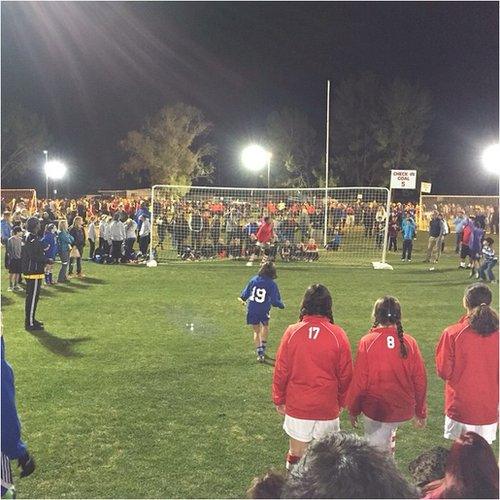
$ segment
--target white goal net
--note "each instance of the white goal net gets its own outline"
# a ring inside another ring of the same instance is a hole
[[[152,188],[152,234],[151,257],[160,262],[174,260],[245,260],[256,251],[255,235],[264,217],[269,216],[273,221],[275,237],[265,252],[278,261],[297,261],[336,262],[340,264],[367,263],[383,260],[387,235],[388,190],[384,188],[367,188],[361,187],[329,188],[327,196],[325,189],[256,189],[157,185]]]

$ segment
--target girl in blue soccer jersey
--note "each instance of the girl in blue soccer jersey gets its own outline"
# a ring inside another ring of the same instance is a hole
[[[252,326],[254,335],[254,343],[256,350],[258,362],[264,362],[269,330],[269,322],[271,306],[277,307],[281,309],[285,307],[281,299],[278,287],[274,281],[277,276],[275,266],[273,262],[266,262],[261,267],[258,275],[252,277],[240,295],[239,299],[243,304],[247,303],[248,307],[247,312],[247,324]]]

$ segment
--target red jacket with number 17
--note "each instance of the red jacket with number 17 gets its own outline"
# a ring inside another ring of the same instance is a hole
[[[288,327],[283,336],[277,353],[273,379],[272,392],[273,402],[277,405],[285,405],[286,414],[295,418],[310,420],[333,420],[339,416],[352,376],[352,360],[350,344],[346,334],[340,327],[330,322],[325,316],[304,316],[302,321]]]
[[[426,402],[427,388],[427,380],[424,362],[417,343],[414,338],[405,333],[404,340],[407,350],[407,358],[402,358],[396,326],[374,328],[362,338],[359,343],[352,382],[349,391],[346,404],[351,415],[357,416],[362,413],[374,420],[381,422],[401,422],[409,420],[415,416],[422,418],[427,417],[427,406]]]

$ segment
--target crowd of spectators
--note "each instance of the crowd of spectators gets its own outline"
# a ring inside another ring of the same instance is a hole
[[[334,252],[350,248],[383,249],[387,219],[385,204],[381,201],[356,199],[354,194],[350,200],[329,199],[327,237],[323,246],[325,217],[324,201],[321,197],[308,199],[291,198],[262,200],[236,197],[223,197],[197,193],[196,199],[168,197],[156,199],[151,207],[151,200],[98,196],[73,199],[37,200],[35,213],[27,200],[2,200],[2,241],[4,245],[10,236],[8,227],[22,226],[29,216],[34,215],[41,219],[42,237],[46,226],[65,220],[72,229],[77,216],[83,233],[83,242],[79,230],[77,249],[69,259],[69,271],[74,261],[80,273],[84,246],[88,247],[88,258],[98,262],[113,263],[137,262],[146,259],[150,251],[150,241],[154,241],[153,256],[176,256],[183,261],[220,258],[237,259],[247,258],[255,252],[255,236],[262,218],[269,215],[273,220],[275,236],[271,246],[272,256],[287,261],[320,259],[320,248]],[[397,252],[403,249],[402,260],[411,260],[413,241],[419,225],[420,207],[412,203],[392,203],[389,216],[387,250]],[[435,205],[441,215],[443,229],[440,241],[442,252],[446,234],[456,231],[456,252],[459,252],[461,233],[460,221],[464,214],[473,215],[486,231],[496,235],[498,231],[498,209],[489,205],[469,207],[469,211],[458,205]],[[151,221],[151,210],[155,217]]]

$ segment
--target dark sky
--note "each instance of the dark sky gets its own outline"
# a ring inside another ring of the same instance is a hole
[[[71,190],[120,186],[116,171],[121,159],[117,143],[128,131],[138,128],[145,117],[169,102],[181,101],[200,107],[215,125],[212,140],[220,146],[218,183],[240,185],[244,180],[239,162],[240,149],[248,140],[263,138],[265,120],[270,110],[293,104],[308,114],[320,137],[324,137],[325,82],[328,77],[334,84],[354,71],[370,70],[388,79],[398,76],[425,87],[432,95],[434,119],[428,135],[427,149],[436,167],[435,192],[488,194],[497,192],[494,179],[481,171],[480,155],[485,146],[498,141],[499,100],[498,63],[498,2],[205,2],[2,2],[2,102],[17,101],[45,117],[55,141],[51,152],[67,159],[71,167]],[[332,130],[332,147],[335,151],[335,134]]]

